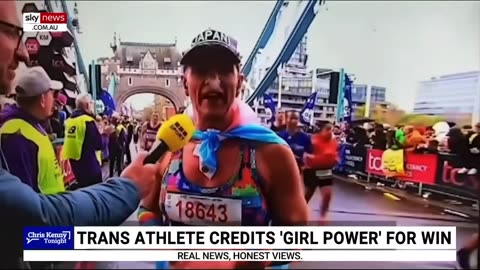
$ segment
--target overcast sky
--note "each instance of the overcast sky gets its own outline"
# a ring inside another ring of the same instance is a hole
[[[343,67],[347,72],[355,74],[358,83],[387,87],[387,100],[407,109],[412,109],[418,81],[426,80],[433,76],[476,70],[480,70],[480,2],[456,1],[427,1],[367,2],[327,1],[327,10],[323,9],[309,29],[308,38],[309,68],[317,67],[338,69]],[[168,43],[178,39],[179,48],[183,50],[187,48],[194,36],[209,27],[223,31],[238,39],[241,52],[245,59],[254,45],[274,5],[274,1],[178,1],[131,1],[112,2],[78,1],[79,14],[82,33],[79,39],[84,59],[90,61],[99,57],[111,56],[112,52],[109,45],[116,31],[124,41]],[[135,101],[141,107],[151,101],[151,97],[137,95]]]

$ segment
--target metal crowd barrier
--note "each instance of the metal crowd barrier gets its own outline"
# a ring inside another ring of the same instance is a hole
[[[469,175],[465,173],[459,173],[461,168],[471,169],[466,164],[462,164],[462,160],[458,158],[458,156],[445,153],[431,154],[404,152],[404,162],[405,174],[391,177],[385,174],[383,156],[384,150],[373,149],[370,145],[361,145],[341,144],[340,149],[340,161],[338,165],[334,170],[338,173],[348,173],[353,174],[362,178],[369,183],[374,179],[381,181],[397,183],[403,187],[409,185],[415,187],[420,196],[427,191],[478,203],[478,193],[480,189],[480,173],[473,175]]]

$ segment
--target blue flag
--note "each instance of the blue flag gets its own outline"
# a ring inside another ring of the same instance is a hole
[[[353,83],[349,76],[345,73],[345,83],[343,95],[344,95],[343,100],[342,117],[344,122],[346,122],[350,123],[352,120],[352,91]]]
[[[267,118],[267,123],[273,123],[275,122],[276,108],[277,104],[276,103],[270,95],[265,93],[263,96],[263,101],[265,108],[265,113],[271,117],[268,120]]]
[[[300,121],[301,123],[306,125],[310,125],[311,121],[314,116],[314,111],[315,103],[317,99],[317,96],[318,92],[313,92],[309,97],[306,103],[300,113]]]

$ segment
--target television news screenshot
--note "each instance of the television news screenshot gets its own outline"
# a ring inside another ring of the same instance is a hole
[[[0,0],[0,190],[1,238],[0,269],[478,269],[480,168],[480,1],[335,1],[331,0],[205,1],[146,1]]]

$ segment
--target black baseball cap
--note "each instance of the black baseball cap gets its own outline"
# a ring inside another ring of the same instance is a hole
[[[222,59],[231,62],[236,65],[240,63],[241,59],[237,47],[238,42],[233,38],[220,31],[211,29],[207,29],[195,37],[192,41],[190,49],[183,54],[180,64],[185,65],[189,65],[199,60],[202,61],[206,58],[213,57],[222,57]]]

